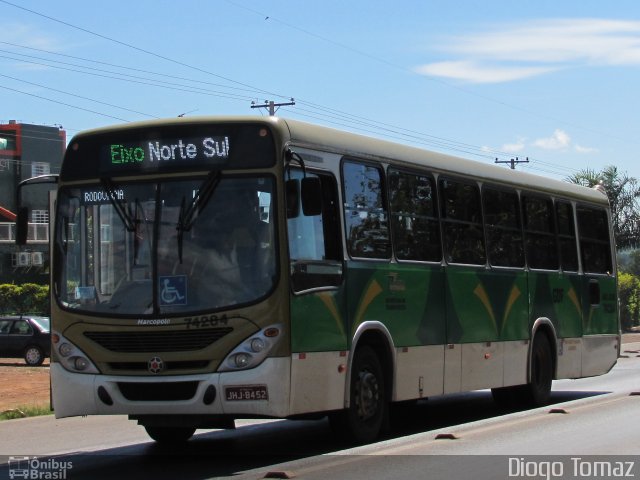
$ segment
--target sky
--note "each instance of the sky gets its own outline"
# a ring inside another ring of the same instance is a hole
[[[640,143],[640,1],[540,0],[535,2],[450,0],[324,0],[320,3],[302,0],[147,0],[99,2],[68,0],[0,0],[0,123],[16,122],[63,126],[69,139],[81,130],[118,123],[183,115],[267,115],[265,108],[250,108],[270,100],[296,105],[279,107],[277,115],[350,131],[488,163],[518,159],[517,169],[561,180],[585,169],[599,171],[612,164],[631,177],[640,178],[640,159],[636,151]]]

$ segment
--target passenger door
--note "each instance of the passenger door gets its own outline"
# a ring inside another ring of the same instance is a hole
[[[582,287],[583,293],[583,331],[585,335],[617,334],[619,329],[618,321],[616,281],[613,272],[612,250],[610,241],[607,212],[603,209],[578,205],[577,214],[580,244],[580,252],[584,274]]]

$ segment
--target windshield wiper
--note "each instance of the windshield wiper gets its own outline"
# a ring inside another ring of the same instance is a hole
[[[136,220],[131,218],[131,217],[127,211],[125,202],[118,196],[118,192],[115,185],[111,179],[107,177],[103,177],[100,181],[108,196],[109,200],[123,223],[127,231],[132,232],[136,231]]]
[[[178,254],[179,262],[182,263],[183,241],[183,235],[185,231],[190,231],[196,219],[196,213],[202,211],[207,204],[218,185],[222,176],[221,170],[212,170],[200,186],[196,194],[188,206],[185,207],[185,197],[183,197],[176,229],[178,232],[177,238],[178,244]]]

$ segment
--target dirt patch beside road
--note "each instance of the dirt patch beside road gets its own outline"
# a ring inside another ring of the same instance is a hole
[[[21,406],[49,406],[49,362],[48,358],[43,365],[38,367],[26,366],[23,359],[0,359],[0,412],[15,408]]]

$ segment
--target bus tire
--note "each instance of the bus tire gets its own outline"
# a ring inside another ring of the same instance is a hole
[[[537,334],[534,339],[531,356],[530,379],[528,384],[522,386],[522,398],[525,404],[535,407],[543,406],[549,402],[550,395],[553,377],[553,355],[550,343],[546,335],[542,334]]]
[[[163,444],[177,444],[186,442],[192,437],[196,430],[196,428],[190,427],[176,427],[172,426],[170,427],[158,426],[144,426],[145,430],[150,437],[157,442]]]
[[[349,439],[357,443],[367,443],[376,439],[381,430],[387,409],[385,380],[381,362],[374,350],[366,344],[356,350],[352,366],[350,386],[349,390],[350,400],[350,407],[340,415],[333,415],[332,422],[334,429],[343,430]],[[342,427],[338,424],[342,416]]]

